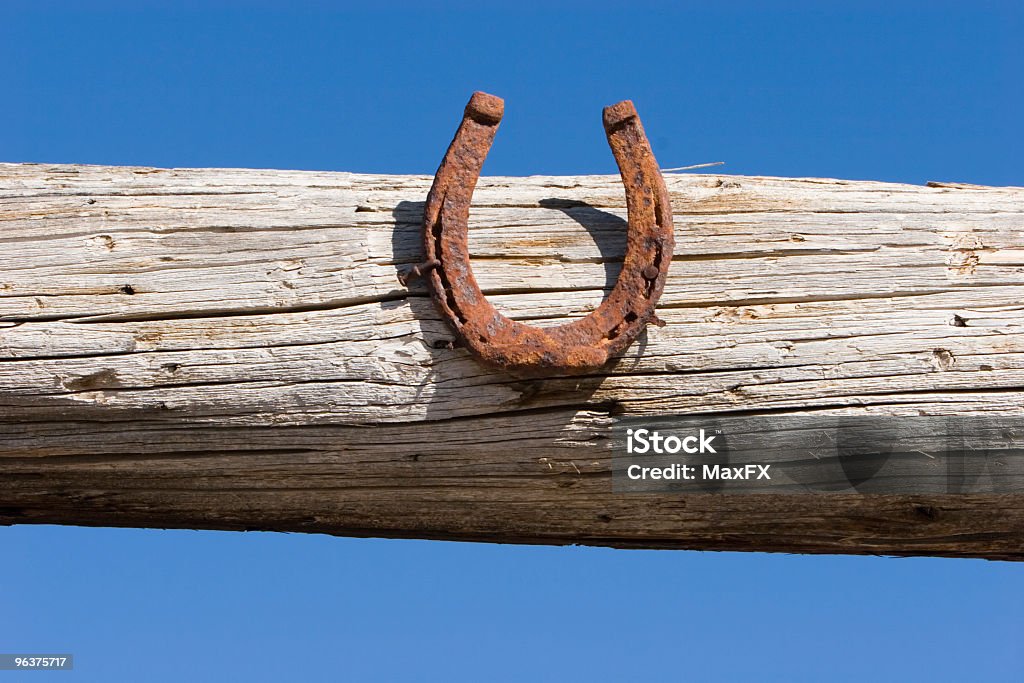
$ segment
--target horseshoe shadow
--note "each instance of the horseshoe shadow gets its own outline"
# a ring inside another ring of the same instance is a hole
[[[583,201],[552,198],[545,198],[538,202],[541,207],[560,211],[587,230],[598,249],[605,273],[604,291],[606,296],[613,287],[621,270],[627,242],[628,222],[619,216],[596,208]]]

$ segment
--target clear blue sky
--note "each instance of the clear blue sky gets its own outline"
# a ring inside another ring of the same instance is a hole
[[[280,2],[281,7],[196,4],[173,11],[154,5],[5,2],[0,6],[0,161],[319,169],[395,173],[433,173],[472,90],[481,89],[506,97],[506,117],[484,172],[490,174],[615,173],[600,123],[601,107],[627,97],[636,102],[662,167],[725,160],[727,173],[867,178],[916,183],[939,180],[1024,185],[1024,12],[1014,3],[880,3],[833,10],[793,4],[771,12],[705,1],[667,10],[651,4],[590,2],[544,9],[522,2],[500,11],[491,3],[469,3],[444,11],[396,5],[373,12]],[[0,529],[0,651],[73,652],[75,672],[28,675],[0,672],[0,682],[41,678],[78,681],[287,680],[956,680],[1024,680],[1024,568],[1010,564],[969,561],[630,551],[350,539],[284,534],[14,527]]]

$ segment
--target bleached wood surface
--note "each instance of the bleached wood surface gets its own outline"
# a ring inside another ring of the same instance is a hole
[[[419,259],[419,218],[431,178],[317,172],[0,164],[0,522],[300,530],[341,534],[652,547],[1024,557],[1024,499],[1020,496],[613,496],[603,436],[617,415],[828,412],[898,414],[1024,413],[1024,189],[705,175],[665,175],[675,214],[677,250],[658,314],[668,326],[650,329],[606,375],[524,381],[483,369],[460,349],[442,348],[451,337],[419,284],[404,289],[395,275]],[[506,314],[542,325],[589,312],[613,283],[624,244],[624,194],[617,176],[560,177],[482,178],[475,194],[470,237],[476,275],[487,296]]]

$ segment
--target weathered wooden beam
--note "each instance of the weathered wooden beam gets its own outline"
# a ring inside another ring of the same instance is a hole
[[[617,415],[802,413],[904,415],[1024,414],[1024,189],[698,175],[666,176],[675,215],[677,251],[658,315],[669,325],[652,329],[603,375],[524,381],[484,369],[459,349],[444,348],[450,337],[419,284],[405,290],[395,275],[419,259],[418,223],[430,177],[310,172],[0,164],[0,522],[306,531],[336,534],[610,546],[1024,558],[1024,495],[871,496],[612,495],[605,435]],[[482,178],[475,195],[470,234],[477,278],[491,300],[509,315],[543,324],[588,313],[613,281],[623,244],[624,196],[617,176]]]

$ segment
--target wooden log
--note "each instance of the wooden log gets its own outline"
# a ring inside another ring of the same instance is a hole
[[[607,373],[525,381],[482,368],[462,350],[444,348],[450,337],[420,284],[402,288],[395,275],[419,259],[419,219],[431,177],[282,171],[0,164],[0,522],[302,531],[347,535],[632,547],[1024,558],[1024,495],[613,495],[605,435],[618,415],[700,414],[1024,415],[1024,189],[930,183],[928,187],[821,179],[668,175],[678,246],[658,315],[669,324],[649,330]],[[476,276],[488,297],[507,315],[543,326],[588,313],[613,284],[624,243],[625,195],[616,176],[553,177],[483,178],[475,192],[470,238]]]

